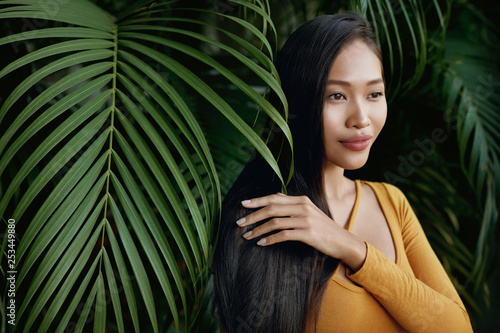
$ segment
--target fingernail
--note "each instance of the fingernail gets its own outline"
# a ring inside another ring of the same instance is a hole
[[[245,238],[249,237],[252,233],[252,231],[249,231],[244,234],[242,236]]]
[[[267,239],[264,238],[260,239],[257,243],[257,245],[262,245],[266,243],[266,240]]]
[[[286,196],[286,195],[280,192],[276,193],[279,195]]]
[[[243,224],[246,220],[246,218],[244,217],[242,218],[241,218],[235,222],[238,224],[239,225]]]
[[[242,203],[240,204],[244,205],[248,204],[252,201],[250,200],[244,200],[240,202]]]

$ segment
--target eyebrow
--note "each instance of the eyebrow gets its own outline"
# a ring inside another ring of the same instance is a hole
[[[347,81],[337,80],[328,80],[327,84],[342,85],[347,86],[351,86],[351,83]],[[383,79],[381,78],[376,78],[378,79],[371,80],[367,82],[367,85],[374,85],[380,83],[384,83]]]

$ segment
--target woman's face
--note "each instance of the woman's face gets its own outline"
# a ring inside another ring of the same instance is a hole
[[[385,123],[387,112],[387,105],[385,97],[385,87],[382,76],[382,68],[380,60],[368,45],[360,40],[354,40],[345,46],[337,56],[330,70],[324,98],[323,111],[324,143],[326,154],[326,167],[335,166],[350,170],[362,167],[367,161],[370,149]]]

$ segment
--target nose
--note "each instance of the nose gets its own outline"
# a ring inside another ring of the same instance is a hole
[[[363,103],[364,101],[355,100],[351,100],[351,105],[348,111],[348,116],[346,120],[346,126],[349,128],[353,127],[359,129],[364,128],[370,125],[371,123],[368,106]]]

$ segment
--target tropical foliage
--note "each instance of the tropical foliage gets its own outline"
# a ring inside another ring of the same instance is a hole
[[[272,61],[274,50],[261,31],[273,28],[263,3],[234,2],[250,13],[261,17],[263,28],[258,28],[237,17],[195,9],[204,13],[221,17],[245,28],[263,44],[260,49],[229,31],[219,30],[235,41],[241,51],[196,32],[206,22],[189,18],[189,12],[174,8],[169,4],[134,5],[114,17],[89,1],[70,1],[42,4],[36,1],[4,1],[0,17],[6,19],[48,20],[41,29],[25,31],[1,38],[2,45],[26,40],[26,47],[34,46],[36,50],[18,56],[0,72],[2,80],[13,80],[13,75],[29,66],[36,69],[21,79],[3,101],[0,118],[3,128],[1,142],[2,197],[0,207],[3,218],[16,220],[17,302],[17,330],[29,332],[35,329],[42,332],[70,328],[76,331],[88,330],[91,321],[95,332],[103,332],[110,323],[122,333],[128,325],[138,332],[149,326],[155,332],[167,329],[173,321],[177,328],[190,326],[197,313],[195,304],[201,301],[209,276],[208,265],[212,251],[210,242],[216,223],[216,215],[221,202],[221,186],[212,153],[189,100],[193,94],[204,100],[207,112],[219,112],[278,170],[274,158],[265,144],[254,131],[221,96],[196,74],[174,58],[184,57],[223,76],[278,124],[291,140],[286,122],[272,105],[239,77],[204,53],[181,41],[187,39],[202,42],[225,51],[251,71],[285,101]],[[8,238],[4,238],[2,249],[6,249]],[[61,73],[61,79],[51,79]]]
[[[287,109],[273,62],[276,50],[290,32],[301,23],[317,15],[347,9],[363,12],[373,23],[383,51],[390,106],[389,121],[368,165],[352,176],[392,182],[404,189],[418,214],[433,245],[473,314],[479,312],[478,303],[487,290],[486,280],[494,250],[494,233],[498,216],[498,200],[495,191],[500,183],[500,111],[497,30],[476,7],[466,2],[382,0],[340,1],[168,1],[157,3],[149,1],[24,0],[0,1],[0,21],[6,36],[0,39],[7,62],[0,67],[0,79],[11,88],[0,92],[0,213],[3,226],[11,219],[16,220],[16,331],[169,331],[217,331],[217,323],[209,311],[210,287],[209,265],[217,229],[217,215],[221,200],[254,149],[267,160],[284,182],[288,179],[265,144],[273,138],[273,130],[264,127],[269,116],[287,136],[286,144],[294,147],[285,119],[276,109]],[[8,232],[3,233],[1,273],[7,277]],[[264,97],[271,91],[278,95],[280,105],[271,105]],[[3,312],[9,299],[6,283],[0,296]],[[14,329],[3,320],[2,332]]]

